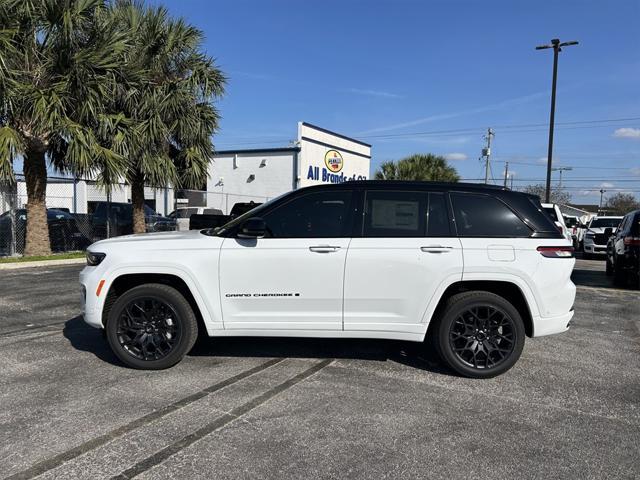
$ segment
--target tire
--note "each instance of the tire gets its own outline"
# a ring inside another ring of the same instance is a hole
[[[627,273],[617,261],[613,266],[613,281],[614,285],[621,287],[626,286],[627,282]]]
[[[524,347],[525,331],[524,324],[520,315],[513,305],[502,297],[486,291],[472,291],[454,295],[449,299],[432,332],[437,350],[442,359],[451,369],[464,376],[472,378],[491,378],[506,372],[518,361]],[[497,329],[498,322],[501,322],[501,330]]]
[[[606,262],[606,267],[605,272],[607,276],[611,276],[614,274],[614,270],[613,266],[609,260],[609,256],[607,255],[605,262]]]
[[[157,370],[169,368],[179,362],[192,348],[197,338],[198,332],[197,321],[191,306],[181,293],[169,286],[161,284],[144,284],[127,291],[114,302],[107,319],[106,332],[108,342],[116,356],[129,367],[146,370]]]

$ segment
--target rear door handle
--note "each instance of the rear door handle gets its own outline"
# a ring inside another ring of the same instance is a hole
[[[312,246],[308,249],[313,252],[320,253],[329,253],[337,251],[341,248],[340,246],[320,245],[316,246]]]
[[[426,246],[420,247],[421,251],[428,253],[447,253],[453,249],[454,248],[450,246],[434,245],[428,245],[430,246]]]

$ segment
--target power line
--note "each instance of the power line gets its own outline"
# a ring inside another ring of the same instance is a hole
[[[388,138],[414,136],[448,134],[471,133],[484,129],[486,127],[468,127],[466,128],[415,132],[390,134],[366,135],[359,135],[358,138]],[[604,119],[600,119],[566,122],[557,122],[555,126],[565,126],[567,127],[583,125],[596,125],[599,123],[610,123],[636,121],[640,120],[640,117],[626,117],[628,118]],[[536,124],[521,124],[501,125],[493,127],[495,129],[511,129],[524,128],[543,127],[548,128],[549,123],[540,123]]]

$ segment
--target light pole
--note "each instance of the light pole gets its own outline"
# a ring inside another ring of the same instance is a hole
[[[574,169],[571,167],[555,167],[550,170],[555,171],[559,171],[559,183],[558,188],[561,189],[562,187],[562,177],[563,171],[570,171]]]
[[[600,189],[600,201],[598,214],[601,215],[602,211],[603,194],[607,191],[603,189]]]
[[[546,185],[545,202],[549,203],[550,199],[551,177],[553,143],[554,126],[555,106],[556,93],[557,73],[558,55],[562,47],[566,46],[577,45],[578,41],[572,41],[560,43],[560,39],[552,39],[550,45],[537,46],[535,50],[539,50],[553,48],[554,52],[553,71],[552,83],[551,102],[548,151]]]

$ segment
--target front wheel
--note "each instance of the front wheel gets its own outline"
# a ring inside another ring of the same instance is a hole
[[[511,303],[496,294],[483,291],[459,293],[450,298],[442,314],[436,321],[436,327],[434,331],[436,347],[442,359],[454,370],[460,374],[472,378],[489,378],[502,374],[511,368],[521,355],[524,345],[525,330],[521,316]]]
[[[106,328],[107,340],[117,357],[128,366],[139,369],[155,370],[168,368],[176,364],[191,350],[197,337],[197,321],[191,306],[181,293],[169,286],[161,284],[146,284],[133,288],[116,299],[109,312]]]

